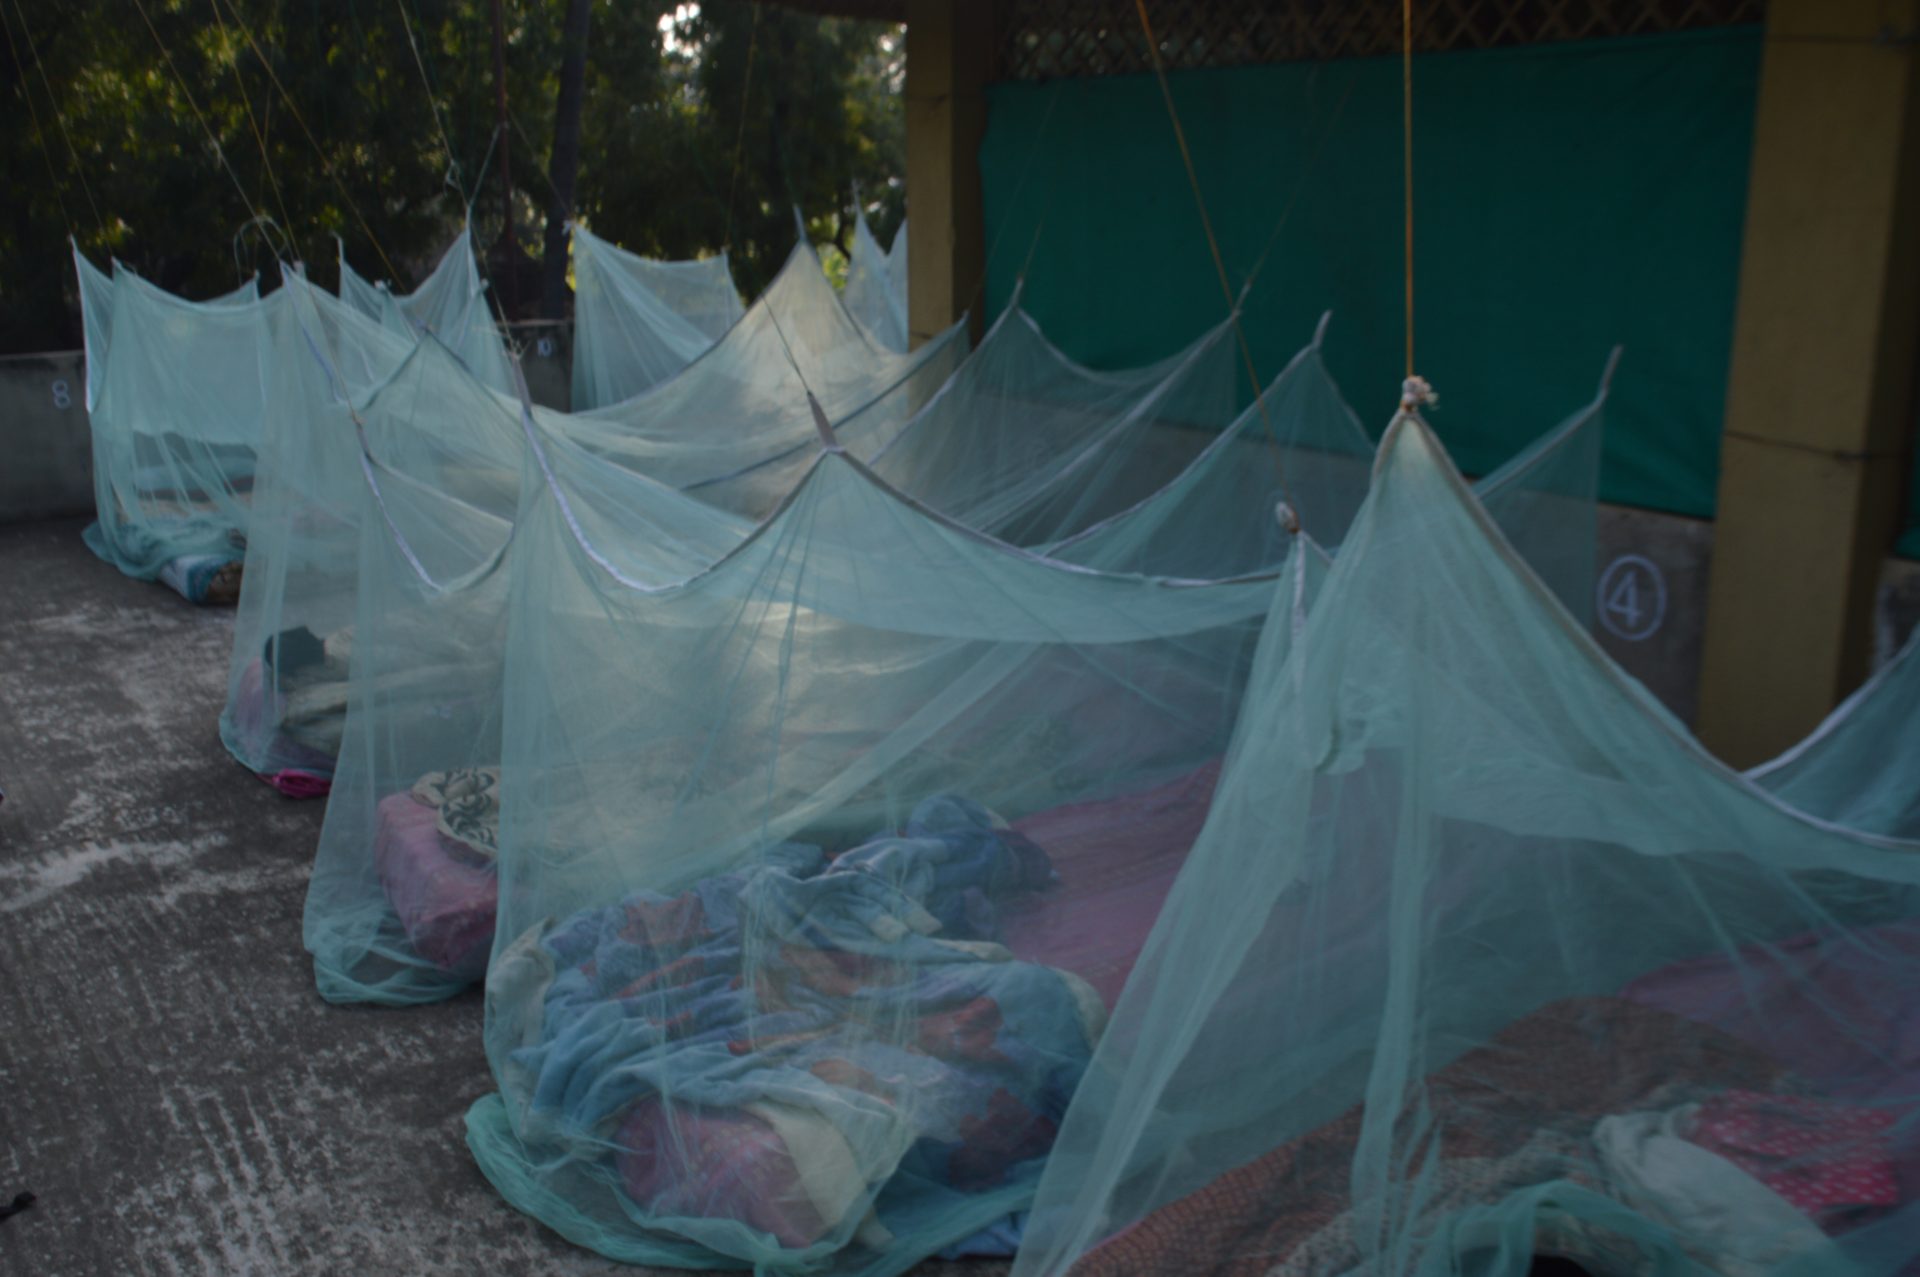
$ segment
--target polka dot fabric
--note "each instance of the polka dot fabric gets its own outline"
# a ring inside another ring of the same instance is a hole
[[[1894,1117],[1878,1109],[1830,1103],[1823,1100],[1732,1090],[1701,1103],[1687,1136],[1693,1143],[1732,1162],[1813,1219],[1866,1208],[1897,1207],[1901,1201],[1889,1139]]]

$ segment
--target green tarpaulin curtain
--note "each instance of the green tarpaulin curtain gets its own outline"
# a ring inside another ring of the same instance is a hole
[[[1415,60],[1418,366],[1442,394],[1434,426],[1469,473],[1490,471],[1584,394],[1609,346],[1626,346],[1609,413],[1602,499],[1699,517],[1713,513],[1762,37],[1758,26],[1701,33],[1428,55]],[[1262,377],[1271,377],[1309,335],[1322,309],[1335,311],[1325,351],[1334,375],[1374,430],[1392,414],[1403,372],[1400,61],[1391,58],[1175,72],[1171,85],[1234,288],[1273,244],[1246,306],[1245,327]],[[1171,351],[1223,316],[1226,308],[1160,91],[1150,75],[993,86],[982,156],[991,307],[1004,305],[1032,251],[1023,303],[1077,360],[1129,366]]]

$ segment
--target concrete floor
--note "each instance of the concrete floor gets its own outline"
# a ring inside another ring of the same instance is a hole
[[[0,1222],[0,1275],[299,1273],[636,1274],[577,1248],[502,1203],[474,1167],[463,1142],[463,1111],[492,1086],[480,1045],[479,997],[407,1010],[331,1008],[317,997],[300,935],[301,908],[323,805],[284,800],[231,761],[217,740],[233,614],[190,607],[163,587],[128,580],[83,548],[78,521],[0,528],[0,925],[0,1203],[27,1189],[39,1198],[30,1210]],[[926,1265],[921,1277],[997,1274],[1002,1265]]]

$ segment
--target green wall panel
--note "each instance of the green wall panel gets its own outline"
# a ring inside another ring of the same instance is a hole
[[[1417,364],[1442,396],[1432,420],[1464,468],[1483,473],[1586,401],[1612,344],[1626,346],[1609,421],[1602,494],[1609,500],[1700,516],[1713,509],[1761,45],[1758,27],[1677,36],[1432,55],[1416,60]],[[1376,431],[1392,414],[1403,369],[1400,63],[1385,59],[1177,72],[1172,87],[1235,288],[1272,243],[1247,304],[1244,325],[1264,379],[1308,339],[1320,311],[1333,309],[1328,358],[1351,402]],[[1160,91],[1150,76],[994,86],[982,156],[989,253],[989,309],[1004,306],[1031,252],[1023,303],[1074,357],[1111,368],[1169,353],[1226,312]]]

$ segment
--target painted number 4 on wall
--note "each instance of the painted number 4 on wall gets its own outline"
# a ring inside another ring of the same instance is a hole
[[[1596,601],[1600,623],[1610,633],[1623,640],[1635,642],[1645,640],[1657,632],[1663,622],[1667,606],[1667,591],[1663,575],[1654,563],[1641,555],[1627,554],[1614,559],[1604,571],[1598,585]]]

